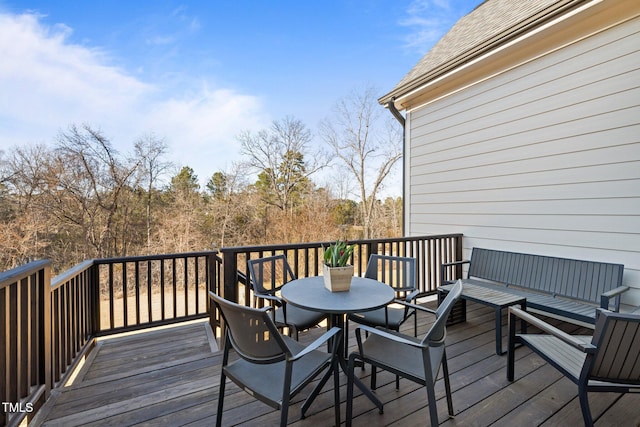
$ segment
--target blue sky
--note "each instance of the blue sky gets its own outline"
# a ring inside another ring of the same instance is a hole
[[[462,16],[472,10],[482,0],[377,0],[187,1],[157,0],[64,1],[0,0],[0,151],[21,144],[50,143],[71,124],[86,123],[101,130],[121,152],[130,152],[135,140],[150,133],[165,139],[170,149],[170,158],[179,166],[190,165],[203,181],[216,171],[225,170],[241,158],[236,137],[243,130],[257,131],[289,115],[302,120],[315,135],[318,123],[329,114],[336,101],[353,91],[371,85],[382,95],[391,90],[441,36]]]

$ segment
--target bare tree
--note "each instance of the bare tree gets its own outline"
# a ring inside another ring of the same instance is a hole
[[[263,223],[261,240],[265,242],[290,240],[295,233],[295,218],[296,210],[303,206],[305,198],[313,191],[314,185],[309,177],[328,164],[322,153],[309,153],[309,144],[312,138],[311,133],[300,120],[291,117],[287,117],[280,121],[274,121],[269,129],[265,129],[256,133],[244,132],[237,137],[242,144],[242,153],[248,158],[247,166],[259,176],[253,188],[260,201],[259,215]],[[274,206],[278,209],[269,209]]]
[[[291,209],[296,194],[308,189],[309,183],[309,176],[326,166],[323,156],[318,153],[308,156],[308,145],[311,140],[311,133],[301,121],[291,117],[287,117],[280,121],[274,121],[269,129],[262,130],[254,134],[248,131],[241,133],[238,138],[242,145],[242,153],[248,157],[248,165],[254,169],[259,174],[259,181],[264,185],[265,203],[275,206],[284,211]]]
[[[27,145],[14,148],[3,162],[2,181],[10,190],[12,194],[16,195],[15,201],[19,203],[20,209],[24,210],[28,208],[34,196],[41,190],[45,173],[48,168],[51,152],[43,145]]]
[[[360,212],[364,238],[372,238],[374,211],[378,194],[382,187],[385,179],[402,156],[402,146],[401,129],[390,115],[382,117],[384,110],[377,102],[374,89],[370,87],[360,92],[354,91],[338,101],[334,107],[332,116],[324,120],[320,125],[321,136],[333,149],[335,155],[346,169],[357,185],[357,193],[360,204]]]
[[[229,236],[233,241],[234,238],[239,238],[237,243],[241,243],[242,231],[247,224],[242,220],[246,218],[247,196],[240,193],[245,187],[244,178],[241,165],[237,164],[233,164],[230,171],[225,172],[219,171],[214,173],[206,185],[207,189],[212,196],[211,201],[212,211],[215,222],[212,232],[219,240],[214,244],[224,247],[227,243]]]
[[[141,162],[130,163],[123,161],[108,139],[100,132],[85,124],[81,129],[72,124],[68,131],[60,134],[55,156],[49,171],[47,190],[51,207],[63,222],[74,224],[80,228],[92,250],[87,256],[126,255],[127,241],[116,242],[115,225],[116,219],[131,220],[127,214],[118,216],[126,192],[131,190],[132,179]],[[122,237],[128,235],[121,232]]]
[[[135,153],[142,165],[141,172],[145,176],[140,180],[146,184],[146,200],[145,204],[146,216],[147,250],[151,250],[151,244],[152,226],[153,222],[152,217],[152,208],[156,186],[161,180],[162,176],[166,173],[173,167],[172,163],[164,159],[168,149],[166,142],[152,134],[149,134],[139,139],[135,144]]]
[[[7,157],[0,162],[0,236],[0,258],[7,267],[13,267],[32,259],[45,257],[47,247],[50,243],[48,232],[50,230],[47,209],[40,206],[37,202],[48,161],[48,151],[43,145],[16,147],[9,152]]]

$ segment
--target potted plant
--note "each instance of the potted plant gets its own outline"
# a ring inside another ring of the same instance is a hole
[[[349,290],[354,269],[352,265],[347,264],[352,255],[355,245],[350,245],[345,241],[339,240],[325,248],[323,245],[324,253],[323,274],[325,287],[332,292],[345,291]]]

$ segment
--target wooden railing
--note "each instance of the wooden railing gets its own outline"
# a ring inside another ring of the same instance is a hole
[[[407,256],[416,258],[418,287],[422,295],[434,294],[440,283],[440,268],[441,264],[462,259],[462,234],[443,235],[349,241],[356,245],[351,262],[355,268],[354,274],[363,275],[370,254],[384,254],[398,256]],[[251,301],[251,290],[246,281],[248,260],[278,254],[285,254],[297,278],[319,275],[322,268],[323,248],[333,242],[317,242],[313,243],[278,245],[234,247],[220,248],[223,257],[224,279],[220,291],[223,298],[248,305]],[[461,271],[454,271],[453,275],[461,276]]]
[[[50,371],[52,388],[65,383],[75,366],[79,361],[78,356],[88,351],[94,345],[95,325],[93,321],[97,307],[95,297],[95,269],[92,261],[86,261],[53,278],[49,286],[50,326],[46,331],[50,334]]]
[[[0,274],[0,400],[2,407],[0,414],[0,425],[18,425],[23,419],[32,417],[39,407],[43,405],[51,390],[50,336],[49,332],[51,323],[50,312],[50,263],[46,261],[38,261]]]
[[[98,300],[97,305],[100,309],[95,320],[97,334],[102,335],[162,325],[175,322],[208,317],[208,289],[217,292],[221,276],[221,259],[215,251],[178,254],[117,258],[95,260]]]
[[[32,418],[49,396],[52,389],[66,383],[76,366],[95,343],[95,337],[210,316],[207,294],[210,289],[217,293],[221,277],[221,259],[215,251],[208,252],[92,260],[86,261],[52,279],[50,275],[51,267],[49,261],[38,261],[0,274],[0,402],[1,406],[0,426],[14,426]]]
[[[106,335],[210,316],[213,332],[220,326],[218,315],[209,308],[208,290],[213,291],[228,299],[249,305],[252,299],[246,276],[246,260],[274,254],[285,253],[297,277],[319,275],[321,268],[323,248],[331,242],[225,248],[221,249],[222,259],[216,251],[179,254],[88,260],[51,279],[51,267],[49,261],[37,261],[0,274],[0,382],[1,426],[13,426],[31,418],[44,403],[54,388],[67,382],[75,367],[92,347],[97,336]],[[440,264],[462,259],[462,234],[447,235],[352,241],[356,246],[352,260],[356,274],[363,275],[370,254],[384,254],[416,257],[418,266],[417,277],[419,289],[424,295],[434,293],[440,281]],[[447,272],[449,278],[462,275],[460,269]]]

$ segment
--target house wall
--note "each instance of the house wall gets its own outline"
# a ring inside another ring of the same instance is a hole
[[[456,92],[408,109],[407,114],[405,170],[405,190],[407,235],[464,232],[465,258],[474,246],[625,264],[624,283],[634,288],[622,299],[626,304],[640,305],[640,17],[636,17],[484,79]]]

